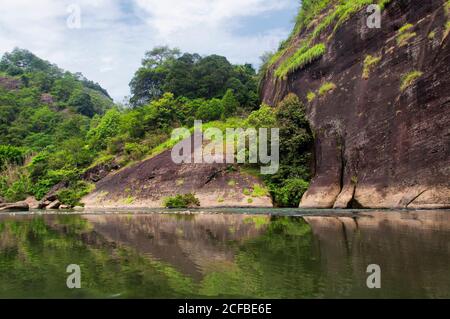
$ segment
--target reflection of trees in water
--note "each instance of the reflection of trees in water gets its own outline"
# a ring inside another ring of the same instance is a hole
[[[303,218],[210,214],[190,216],[152,215],[59,215],[35,217],[0,217],[0,297],[74,297],[89,296],[106,297],[121,293],[123,297],[190,297],[200,296],[290,298],[308,297],[445,296],[449,295],[450,216],[440,213],[413,214],[397,213],[360,214],[358,218],[342,217],[311,217]],[[369,263],[379,263],[382,268],[383,290],[370,292],[365,286],[366,268]],[[73,263],[81,264],[83,290],[70,291],[65,287],[66,266]]]

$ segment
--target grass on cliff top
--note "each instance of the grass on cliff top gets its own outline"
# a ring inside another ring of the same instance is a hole
[[[329,38],[348,20],[365,6],[372,4],[379,4],[382,9],[392,0],[304,0],[297,18],[296,24],[293,32],[287,41],[281,46],[279,51],[272,57],[268,63],[269,67],[273,66],[287,53],[290,40],[302,32],[306,28],[314,28],[302,43],[299,49],[279,66],[275,72],[276,77],[283,79],[290,73],[294,72],[304,67],[315,59],[320,57],[326,50],[324,43],[313,45],[313,43],[327,30],[332,27],[333,31]],[[322,14],[320,21],[316,18]]]
[[[416,83],[419,78],[423,75],[423,72],[422,72],[415,70],[404,75],[401,80],[401,85],[400,89],[402,92],[406,90],[406,89],[410,87],[415,83]]]

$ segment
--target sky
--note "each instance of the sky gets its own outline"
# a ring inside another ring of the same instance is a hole
[[[17,47],[30,50],[38,56],[72,72],[81,72],[89,79],[99,83],[104,87],[117,102],[122,102],[125,96],[129,95],[129,82],[140,65],[145,52],[156,46],[165,45],[178,48],[183,52],[198,53],[202,55],[217,54],[225,56],[233,63],[252,63],[256,68],[259,64],[259,58],[264,52],[276,50],[280,41],[286,38],[293,26],[293,22],[299,6],[299,0],[32,0],[0,0],[0,55]]]

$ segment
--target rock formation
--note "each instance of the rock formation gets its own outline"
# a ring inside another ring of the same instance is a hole
[[[262,85],[263,101],[275,107],[288,93],[295,93],[305,102],[310,123],[315,135],[315,176],[309,189],[302,199],[301,207],[332,208],[363,207],[374,208],[450,208],[450,54],[449,35],[450,7],[447,1],[393,0],[386,5],[381,16],[381,28],[367,28],[368,14],[365,7],[337,28],[332,25],[316,39],[316,43],[326,43],[326,53],[317,60],[280,79],[275,74],[276,68],[298,50],[300,43],[309,36],[317,24],[329,13],[330,7],[326,9],[321,17],[290,40],[287,50],[278,62],[271,66]],[[329,90],[318,91],[327,83],[332,83]]]
[[[96,183],[96,190],[82,200],[86,208],[163,208],[163,202],[166,197],[184,194],[194,194],[199,199],[201,207],[273,207],[269,194],[262,196],[252,196],[251,191],[255,185],[262,185],[262,181],[251,175],[240,171],[239,167],[225,164],[175,164],[171,157],[171,150],[167,150],[156,156],[110,174]]]

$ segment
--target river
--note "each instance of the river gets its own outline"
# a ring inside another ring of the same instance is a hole
[[[0,298],[428,298],[450,298],[450,211],[324,211],[257,209],[242,210],[236,209],[183,212],[165,211],[127,211],[44,214],[39,212],[25,213],[5,213],[0,215]],[[66,283],[68,276],[67,267],[74,264],[80,267],[81,289],[69,289]],[[381,288],[369,289],[367,283],[369,265],[379,265]]]

